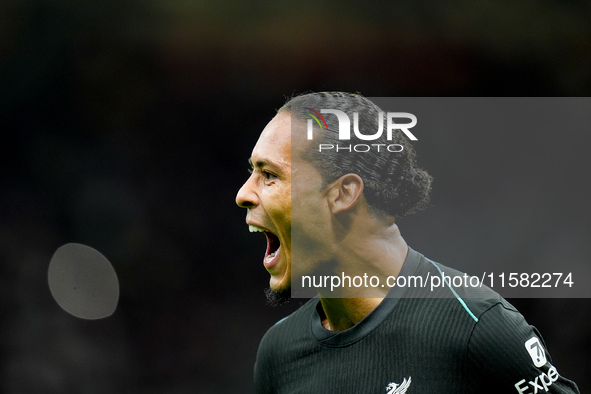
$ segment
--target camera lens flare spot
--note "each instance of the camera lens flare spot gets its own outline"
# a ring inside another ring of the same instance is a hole
[[[75,243],[69,243],[57,249],[50,262],[48,270],[48,281],[51,294],[62,309],[76,317],[84,319],[100,319],[112,315],[116,309],[119,297],[119,283],[115,270],[109,261],[98,251],[88,246]]]

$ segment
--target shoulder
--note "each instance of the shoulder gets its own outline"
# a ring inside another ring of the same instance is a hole
[[[305,326],[309,324],[313,312],[314,312],[319,301],[318,298],[312,298],[305,303],[295,311],[289,315],[277,321],[274,325],[269,328],[263,338],[263,341],[271,341],[290,334],[304,331]]]
[[[578,393],[578,389],[574,383],[560,375],[557,368],[552,364],[552,360],[541,335],[535,327],[527,323],[524,317],[506,300],[502,300],[481,314],[479,321],[476,325],[470,338],[468,349],[468,359],[475,372],[474,377],[484,381],[494,381],[499,390],[516,390],[520,393],[543,392]]]
[[[281,319],[269,328],[261,340],[257,354],[257,363],[266,359],[275,359],[280,356],[285,354],[286,347],[291,346],[295,346],[306,338],[307,333],[311,332],[309,328],[312,316],[319,301],[316,297],[307,302],[291,314]]]
[[[473,276],[429,259],[419,253],[419,262],[417,271],[425,280],[425,285],[420,291],[426,298],[437,299],[447,299],[465,312],[476,324],[479,320],[480,316],[495,306],[500,305],[505,308],[517,312],[515,308],[496,292],[483,284],[481,278]]]
[[[467,334],[465,352],[468,379],[474,391],[483,392],[517,392],[523,394],[537,392],[578,393],[577,386],[571,381],[561,376],[552,361],[542,337],[536,328],[528,323],[522,314],[511,304],[496,292],[480,283],[480,279],[422,257],[422,268],[441,278],[447,278],[447,285],[442,279],[442,286],[435,289],[431,297],[444,297],[452,300],[471,317],[471,328]]]
[[[276,369],[281,368],[287,363],[283,359],[287,357],[291,357],[295,353],[287,350],[291,348],[301,346],[300,344],[306,340],[306,335],[310,330],[304,329],[309,324],[312,314],[315,309],[318,299],[311,299],[294,312],[280,320],[268,329],[260,342],[256,358],[254,373],[255,385],[259,393],[275,392],[273,388],[276,383],[277,377]]]

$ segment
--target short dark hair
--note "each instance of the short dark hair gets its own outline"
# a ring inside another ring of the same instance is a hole
[[[393,141],[386,140],[385,132],[378,140],[371,143],[398,144],[404,146],[401,152],[392,152],[371,150],[367,152],[338,152],[331,150],[320,152],[316,149],[307,150],[304,158],[311,161],[320,172],[324,183],[323,188],[331,182],[346,174],[351,173],[359,175],[364,183],[364,194],[372,213],[380,215],[391,215],[398,217],[419,211],[427,207],[430,197],[432,178],[427,172],[417,166],[415,152],[408,139],[400,133],[393,133]],[[359,114],[359,130],[369,130],[374,132],[378,129],[379,113],[385,118],[383,111],[371,101],[361,95],[341,92],[317,92],[296,96],[288,100],[277,112],[288,111],[299,120],[310,119],[308,108],[317,109],[337,109],[346,113],[352,120],[354,111]],[[326,116],[328,131],[321,133],[321,143],[339,145],[338,132],[338,121],[335,116]],[[350,144],[368,143],[351,134]]]

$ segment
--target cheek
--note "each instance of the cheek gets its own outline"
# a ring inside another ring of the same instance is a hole
[[[304,204],[311,205],[315,201],[321,198],[321,193],[319,192],[320,186],[315,182],[311,179],[302,179],[298,182],[294,181],[292,182],[291,193],[291,197],[294,207],[298,207]]]
[[[293,203],[291,215],[292,227],[292,234],[298,238],[307,238],[319,240],[323,239],[327,234],[328,229],[327,224],[329,220],[328,215],[328,208],[325,200],[318,192],[311,194],[305,194],[293,199]]]
[[[292,206],[292,200],[289,189],[277,187],[270,189],[264,193],[265,206],[265,210],[269,216],[284,223],[290,221]]]

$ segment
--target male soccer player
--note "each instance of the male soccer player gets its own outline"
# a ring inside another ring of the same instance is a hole
[[[449,278],[462,277],[461,273],[428,259],[408,246],[395,223],[395,218],[422,209],[428,202],[432,178],[417,166],[408,131],[388,129],[391,119],[369,100],[360,95],[333,92],[307,94],[293,98],[284,105],[264,129],[250,157],[252,174],[237,194],[237,204],[247,210],[246,221],[252,231],[264,232],[268,240],[263,263],[270,275],[269,297],[275,299],[289,297],[290,289],[305,278],[312,279],[318,296],[269,329],[259,347],[255,369],[255,383],[258,393],[520,393],[578,393],[576,385],[560,375],[552,362],[540,335],[511,304],[490,289],[451,285]],[[427,278],[437,278],[439,286],[428,288],[417,284]],[[414,286],[395,286],[404,280],[407,284],[414,279]]]

